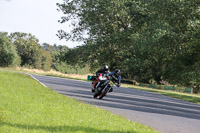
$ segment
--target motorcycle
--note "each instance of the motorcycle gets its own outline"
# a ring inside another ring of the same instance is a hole
[[[97,78],[93,84],[94,90],[93,98],[97,98],[97,96],[100,100],[101,99],[109,92],[114,88],[112,87],[116,84],[110,79],[112,79],[111,76],[113,75],[106,77],[104,77],[103,74],[100,74]]]

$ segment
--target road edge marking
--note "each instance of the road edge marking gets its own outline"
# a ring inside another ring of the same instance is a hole
[[[32,75],[28,73],[27,74],[37,81],[45,87],[48,87],[45,85],[37,79]]]

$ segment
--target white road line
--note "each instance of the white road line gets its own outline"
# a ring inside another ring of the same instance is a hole
[[[37,79],[30,74],[27,73],[27,74],[37,81],[41,83],[39,84],[41,84],[45,87],[48,87],[45,85]]]

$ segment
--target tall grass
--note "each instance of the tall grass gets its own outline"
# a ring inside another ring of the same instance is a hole
[[[152,129],[144,125],[129,121],[122,117],[101,109],[97,107],[82,103],[57,93],[49,89],[44,87],[39,83],[31,78],[27,75],[10,72],[4,72],[0,71],[0,133],[27,133],[31,132],[36,133],[59,132],[68,133],[89,133],[87,132],[96,133],[136,133],[157,132]]]

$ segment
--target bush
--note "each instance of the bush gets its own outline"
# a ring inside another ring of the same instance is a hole
[[[13,66],[18,66],[21,62],[21,60],[19,56],[18,56],[13,43],[12,43],[10,38],[7,35],[7,33],[4,33],[0,32],[0,56],[1,54],[0,59],[0,66],[4,67]]]
[[[87,68],[83,68],[71,66],[66,64],[67,63],[61,62],[59,63],[54,63],[52,67],[54,67],[52,68],[63,73],[68,74],[87,74],[88,73],[86,69]]]

